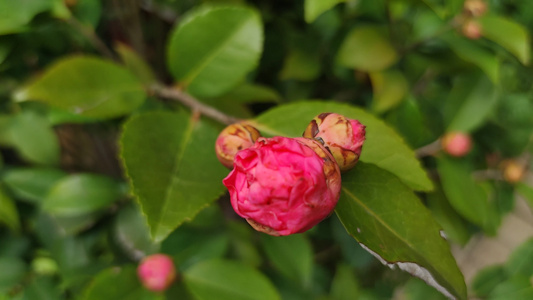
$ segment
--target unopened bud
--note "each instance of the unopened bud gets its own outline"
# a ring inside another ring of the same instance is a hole
[[[138,276],[141,282],[146,289],[156,292],[160,292],[166,290],[176,278],[176,273],[173,261],[169,256],[162,254],[156,254],[145,257],[139,264],[137,271]]]
[[[506,181],[510,183],[516,183],[522,180],[523,177],[526,171],[526,169],[525,165],[515,160],[507,160],[502,163],[503,169],[503,176]]]
[[[468,134],[460,132],[449,132],[444,135],[441,140],[442,146],[445,152],[452,156],[459,157],[464,156],[469,153],[472,147],[472,142],[470,137]]]
[[[347,118],[339,114],[333,113],[322,113],[313,119],[303,133],[303,137],[317,140],[322,143],[327,150],[331,153],[338,165],[341,171],[346,171],[354,167],[359,159],[365,138],[365,127],[359,121]]]
[[[481,26],[477,21],[473,20],[466,20],[463,24],[461,29],[464,36],[470,39],[477,39],[481,38],[482,34],[482,30]]]
[[[487,3],[483,0],[466,0],[464,3],[463,9],[465,13],[466,14],[476,18],[481,16],[485,14],[487,10]]]
[[[261,135],[257,129],[252,126],[245,123],[238,123],[227,126],[219,135],[216,141],[215,146],[216,154],[219,161],[228,168],[233,169],[233,161],[237,152],[244,149],[251,147]]]

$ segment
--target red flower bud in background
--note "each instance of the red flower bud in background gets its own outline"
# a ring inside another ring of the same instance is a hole
[[[175,267],[173,261],[169,256],[162,254],[156,254],[145,257],[139,264],[137,271],[138,276],[141,282],[146,289],[156,292],[165,291],[172,283],[176,277]]]
[[[243,123],[228,125],[219,135],[215,144],[215,149],[217,157],[222,164],[228,168],[233,168],[233,161],[236,153],[241,150],[251,147],[261,135],[257,129],[250,125]]]
[[[236,213],[247,220],[255,229],[273,235],[287,235],[306,231],[328,216],[333,210],[338,200],[340,194],[341,180],[340,171],[332,156],[319,142],[310,139],[300,138],[272,137],[274,138],[259,138],[253,146],[237,153],[234,162],[234,170],[222,181],[229,191],[232,205]]]
[[[462,32],[464,36],[470,39],[477,39],[481,38],[482,34],[482,30],[481,26],[477,21],[473,20],[467,20],[463,23],[462,28]]]
[[[322,113],[312,120],[302,135],[307,138],[315,139],[323,143],[325,148],[330,151],[339,166],[341,171],[346,171],[354,167],[359,159],[366,134],[365,127],[359,121],[347,118],[341,115],[333,113]]]
[[[444,135],[441,140],[442,147],[445,152],[452,156],[459,157],[464,156],[469,153],[472,147],[472,142],[470,137],[468,134],[460,132],[449,132]]]

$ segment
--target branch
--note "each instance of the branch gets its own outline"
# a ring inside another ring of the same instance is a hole
[[[225,114],[216,109],[212,107],[202,103],[192,96],[187,93],[180,90],[176,88],[168,87],[161,85],[155,85],[151,87],[153,93],[160,97],[178,101],[179,102],[190,108],[194,111],[197,111],[204,115],[221,123],[228,125],[241,121],[239,119]]]
[[[415,150],[415,155],[419,158],[425,157],[428,156],[432,156],[438,153],[442,148],[440,139],[437,139],[437,140],[427,145],[421,147]]]

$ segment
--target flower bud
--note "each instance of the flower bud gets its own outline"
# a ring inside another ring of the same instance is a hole
[[[525,174],[526,170],[526,166],[518,161],[516,160],[507,160],[502,163],[503,171],[503,176],[506,181],[513,184],[518,182],[521,181]]]
[[[238,151],[251,147],[261,135],[257,129],[252,126],[245,123],[238,123],[227,126],[219,135],[216,141],[215,146],[216,154],[219,161],[228,168],[233,168],[233,161],[235,156]]]
[[[169,256],[162,254],[156,254],[145,257],[139,264],[137,271],[138,276],[141,282],[146,289],[156,292],[160,292],[166,290],[176,278],[176,273],[173,261]]]
[[[229,191],[232,205],[236,213],[247,220],[256,230],[276,236],[305,232],[325,218],[333,211],[340,195],[341,180],[340,171],[332,156],[320,143],[315,140],[300,138],[272,137],[274,138],[259,138],[253,146],[239,152],[235,157],[234,168],[223,181]]]
[[[477,39],[481,38],[482,34],[482,30],[481,26],[477,21],[473,20],[467,20],[463,23],[462,28],[462,32],[464,36],[470,39]]]
[[[321,142],[324,146],[332,155],[339,166],[341,171],[346,171],[354,167],[359,159],[365,138],[365,126],[356,120],[350,119],[338,114],[332,113],[322,113],[312,120],[302,135],[306,138],[316,139]]]
[[[466,0],[463,6],[463,10],[466,14],[476,18],[481,16],[485,14],[487,10],[488,9],[487,4],[484,0]]]
[[[452,156],[459,157],[464,156],[469,153],[472,147],[472,142],[470,137],[468,134],[460,132],[449,132],[444,135],[441,140],[441,144],[445,152]]]

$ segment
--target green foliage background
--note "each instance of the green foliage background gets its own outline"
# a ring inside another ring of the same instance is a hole
[[[495,235],[505,215],[513,210],[516,192],[533,204],[530,164],[532,151],[533,112],[530,34],[533,24],[533,4],[527,1],[486,0],[487,12],[479,16],[468,11],[463,0],[318,0],[284,1],[258,0],[108,0],[0,0],[0,299],[389,299],[400,295],[407,299],[478,298],[485,299],[532,299],[532,241],[522,244],[505,264],[484,269],[468,287],[450,251],[450,244],[465,246],[473,235]],[[310,120],[321,112],[337,112],[367,125],[367,140],[357,167],[343,175],[342,194],[335,214],[304,234],[276,238],[256,232],[232,211],[222,180],[229,172],[217,162],[213,143],[224,125],[245,118],[266,136],[300,136]],[[156,294],[142,288],[134,270],[140,259],[152,253],[165,253],[173,257],[180,276],[166,293]],[[474,148],[460,159],[441,152],[439,138],[456,130],[472,136]],[[470,36],[465,26],[473,24],[481,37]],[[513,179],[509,165],[525,175]]]

